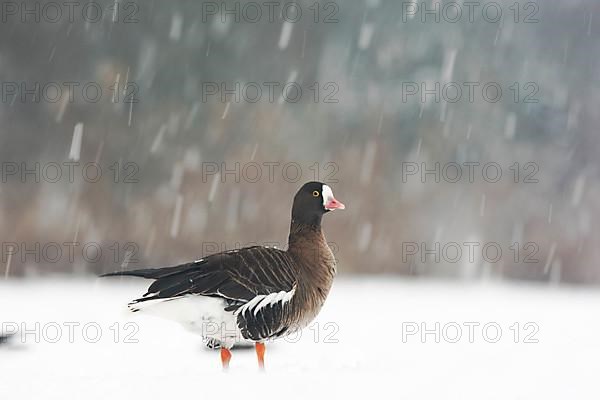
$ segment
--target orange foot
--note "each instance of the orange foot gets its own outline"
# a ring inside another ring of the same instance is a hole
[[[264,343],[256,343],[255,346],[258,362],[259,367],[264,370],[264,361],[265,347]]]
[[[223,369],[223,370],[227,370],[229,367],[229,363],[231,359],[232,355],[230,351],[229,350],[225,348],[221,348],[220,352]]]

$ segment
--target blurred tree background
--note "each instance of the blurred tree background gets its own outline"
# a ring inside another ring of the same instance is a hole
[[[117,268],[165,265],[198,258],[212,251],[255,243],[286,243],[292,195],[303,182],[317,178],[330,182],[337,197],[347,205],[347,210],[325,217],[325,230],[339,261],[339,273],[426,275],[472,279],[522,279],[572,283],[599,283],[600,187],[598,176],[600,65],[600,2],[589,0],[520,2],[518,22],[511,10],[515,0],[496,1],[504,13],[499,22],[488,22],[477,8],[472,23],[465,15],[456,23],[407,16],[406,2],[384,0],[320,1],[320,21],[314,22],[314,0],[298,1],[304,17],[288,28],[279,12],[271,23],[265,16],[255,23],[206,13],[206,2],[187,0],[120,2],[116,18],[112,1],[98,1],[105,13],[98,22],[59,20],[24,23],[4,10],[0,31],[0,80],[4,83],[0,111],[0,158],[3,164],[68,163],[77,124],[84,126],[78,163],[99,162],[105,179],[86,183],[77,167],[74,181],[47,182],[10,176],[0,185],[0,227],[3,243],[60,243],[73,241],[99,243],[108,255],[99,262],[88,262],[77,251],[73,262],[24,259],[20,255],[1,259],[9,277],[56,273],[97,273]],[[7,83],[98,82],[104,93],[96,104],[76,97],[74,101],[20,101],[6,95]],[[257,100],[221,101],[220,94],[203,99],[208,83],[238,83],[299,82],[305,91],[298,102]],[[418,95],[404,99],[407,82],[426,83],[428,88],[451,82],[497,82],[504,92],[498,102],[485,101],[477,94],[474,102],[461,101],[421,101]],[[481,257],[455,262],[402,254],[406,243],[425,243],[428,249],[451,242],[499,243],[504,253],[500,261],[490,263]],[[504,177],[497,183],[486,182],[477,168],[475,181],[435,182],[434,177],[403,176],[406,166],[454,163],[499,163]],[[244,167],[248,163],[279,163],[271,183],[264,168],[257,183],[241,177],[206,174],[206,166]],[[296,180],[284,175],[281,165],[294,162],[301,166],[302,176]],[[535,183],[524,182],[526,163],[536,163]],[[525,262],[525,243],[537,244],[534,263]],[[136,103],[126,102],[125,83],[134,83]],[[535,102],[525,102],[528,81],[536,85]],[[510,167],[519,162],[520,179],[515,183]],[[523,22],[533,9],[526,4],[536,4],[535,22]],[[432,8],[449,2],[429,1],[415,4]],[[522,252],[516,260],[509,247],[518,242]],[[517,102],[509,88],[517,82],[521,91]],[[333,86],[337,102],[324,101]],[[320,90],[316,103],[310,86],[316,83]],[[232,9],[240,2],[214,2]],[[120,250],[115,258],[110,248],[116,241]],[[112,180],[114,163],[122,175]],[[134,242],[134,261],[126,252]],[[132,10],[135,22],[123,23]],[[322,21],[334,10],[331,23]],[[130,172],[136,182],[124,182]],[[114,83],[121,97],[115,101]]]

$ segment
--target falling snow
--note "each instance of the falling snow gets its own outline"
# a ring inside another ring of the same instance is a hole
[[[75,125],[70,149],[69,154],[69,159],[75,161],[79,161],[81,152],[82,141],[83,137],[83,132],[84,124],[80,122]]]

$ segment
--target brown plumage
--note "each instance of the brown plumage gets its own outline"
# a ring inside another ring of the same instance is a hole
[[[171,267],[114,272],[102,276],[130,275],[155,280],[144,295],[128,304],[133,312],[143,310],[177,320],[202,335],[209,347],[220,347],[223,366],[227,367],[231,358],[229,348],[241,341],[251,341],[257,343],[257,353],[260,366],[264,361],[264,341],[286,335],[304,327],[318,314],[328,295],[336,272],[336,262],[333,254],[327,243],[321,227],[322,216],[329,211],[336,209],[345,209],[344,205],[335,199],[329,186],[319,182],[310,182],[301,187],[294,198],[287,250],[256,246],[214,254],[197,261]]]
[[[301,328],[314,319],[323,305],[332,285],[336,270],[336,262],[333,254],[327,243],[321,227],[301,226],[292,224],[290,236],[288,242],[288,252],[294,260],[298,273],[296,294],[292,300],[292,313],[297,314],[295,323]]]

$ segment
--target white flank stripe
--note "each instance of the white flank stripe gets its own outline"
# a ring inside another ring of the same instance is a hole
[[[273,293],[266,295],[259,295],[254,298],[249,302],[239,309],[238,313],[244,314],[248,309],[254,308],[253,313],[255,317],[259,311],[266,306],[275,304],[279,302],[283,305],[290,301],[295,293],[296,287],[293,287],[291,291],[288,292],[284,291]]]
[[[240,311],[243,315],[248,308],[252,308],[253,307],[262,300],[265,296],[263,295],[259,295],[254,298],[240,309]]]
[[[267,305],[276,303],[280,293],[286,293],[284,292],[280,292],[276,293],[272,293],[264,297],[255,308],[254,311],[254,315],[255,317],[260,309],[261,309]]]

